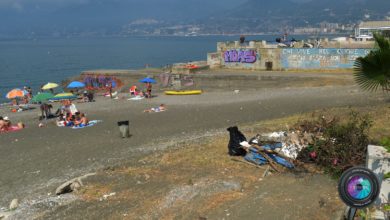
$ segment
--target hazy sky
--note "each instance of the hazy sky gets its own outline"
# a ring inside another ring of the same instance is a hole
[[[140,4],[138,3],[145,4],[152,3],[158,5],[170,4],[175,3],[175,4],[179,2],[183,3],[188,2],[193,2],[193,0],[179,0],[181,1],[173,0],[0,0],[0,8],[5,9],[20,11],[39,10],[45,9],[54,10],[65,7],[74,6],[90,5],[109,4],[130,4],[128,3]],[[238,5],[239,4],[247,0],[234,0],[236,1],[228,0],[208,0],[211,2],[215,2]],[[201,0],[198,2],[202,3],[205,2]]]
[[[17,11],[25,10],[31,7],[34,8],[55,8],[62,7],[70,5],[76,5],[85,4],[92,0],[0,0],[0,7],[4,9],[19,10]]]
[[[199,19],[203,19],[209,15],[216,12],[223,12],[241,4],[248,0],[0,0],[0,33],[8,33],[11,31],[26,31],[31,32],[35,30],[41,30],[53,28],[59,29],[60,27],[74,28],[78,27],[83,28],[91,27],[91,28],[120,26],[138,19],[154,19],[168,21],[189,21]]]

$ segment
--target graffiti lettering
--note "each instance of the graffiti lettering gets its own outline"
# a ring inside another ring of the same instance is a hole
[[[257,56],[256,51],[252,50],[229,50],[224,53],[224,58],[225,62],[233,62],[250,63],[255,63],[257,59]]]
[[[313,48],[309,49],[282,49],[281,61],[282,67],[287,69],[290,68],[298,69],[301,68],[305,69],[328,68],[353,68],[354,62],[358,57],[362,57],[370,53],[371,49],[349,49],[327,48],[320,49],[318,48]]]

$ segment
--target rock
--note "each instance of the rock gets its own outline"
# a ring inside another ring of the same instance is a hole
[[[82,187],[83,186],[82,179],[84,179],[90,176],[96,175],[96,173],[91,173],[83,176],[72,179],[66,182],[61,185],[56,189],[55,194],[58,195],[69,193],[75,191],[76,191]]]
[[[102,199],[105,200],[109,197],[117,195],[116,194],[116,192],[112,192],[112,193],[104,195],[103,195]]]
[[[8,212],[0,212],[0,220],[7,219],[11,214]]]
[[[14,210],[18,208],[19,204],[18,199],[13,199],[10,204],[9,208],[10,210]]]
[[[81,188],[81,185],[82,183],[78,181],[74,181],[76,182],[71,183],[70,188],[72,191],[79,191],[77,190]]]

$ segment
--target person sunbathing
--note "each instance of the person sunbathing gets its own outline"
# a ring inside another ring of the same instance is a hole
[[[25,128],[25,127],[24,123],[20,122],[17,123],[17,128],[21,129]]]
[[[66,117],[61,113],[60,113],[57,118],[57,126],[63,127],[61,126],[66,126]]]
[[[0,116],[0,132],[3,131],[5,131],[5,122],[2,116]]]
[[[89,122],[87,118],[84,113],[81,113],[77,119],[76,120],[74,125],[78,127],[83,127],[87,126]]]
[[[72,126],[74,125],[75,117],[76,116],[69,114],[71,113],[67,113],[66,119],[65,123],[66,121],[66,126]]]
[[[4,123],[2,129],[4,131],[8,131],[11,126],[11,122],[7,116],[6,115],[3,119]]]
[[[166,109],[165,105],[163,104],[162,103],[159,107],[147,109],[143,111],[145,112],[159,112],[167,110]]]
[[[89,121],[87,117],[86,117],[84,113],[82,113],[81,116],[81,121],[80,125],[83,127],[88,125]]]
[[[6,115],[4,118],[0,117],[0,132],[16,131],[17,130],[23,129],[26,126],[21,122],[17,123],[16,125],[12,125],[12,124],[8,117]]]

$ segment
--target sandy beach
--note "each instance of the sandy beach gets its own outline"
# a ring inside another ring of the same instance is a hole
[[[235,125],[247,125],[261,120],[278,118],[297,113],[332,107],[359,106],[382,104],[384,99],[381,94],[370,94],[363,92],[356,86],[352,83],[342,86],[337,85],[313,86],[306,87],[298,86],[251,88],[236,93],[230,88],[220,91],[208,91],[204,87],[204,94],[197,96],[167,96],[161,93],[157,93],[155,98],[146,100],[134,101],[127,100],[129,94],[120,94],[118,101],[103,97],[97,97],[96,102],[88,103],[76,103],[79,110],[86,113],[91,120],[102,120],[102,122],[92,127],[77,130],[57,127],[53,120],[44,121],[45,127],[38,128],[38,121],[39,109],[32,110],[19,113],[10,113],[7,108],[1,108],[0,115],[8,115],[13,122],[23,121],[26,125],[25,130],[0,135],[0,189],[0,207],[7,207],[10,201],[15,198],[25,202],[45,198],[53,193],[57,186],[69,179],[107,167],[133,161],[152,152],[161,151],[165,149],[179,141],[195,141],[199,138],[212,136],[216,133],[223,133],[228,126]],[[131,138],[121,139],[116,122],[129,119]],[[155,107],[162,103],[166,104],[168,111],[155,113],[143,113],[144,109]],[[306,74],[310,81],[314,78],[319,81],[324,80],[324,76],[320,75]],[[305,74],[299,78],[297,84],[305,85]],[[341,78],[350,80],[353,76],[344,73]],[[278,77],[272,79],[277,83]],[[55,103],[54,110],[59,106]],[[338,78],[332,74],[332,78]]]

